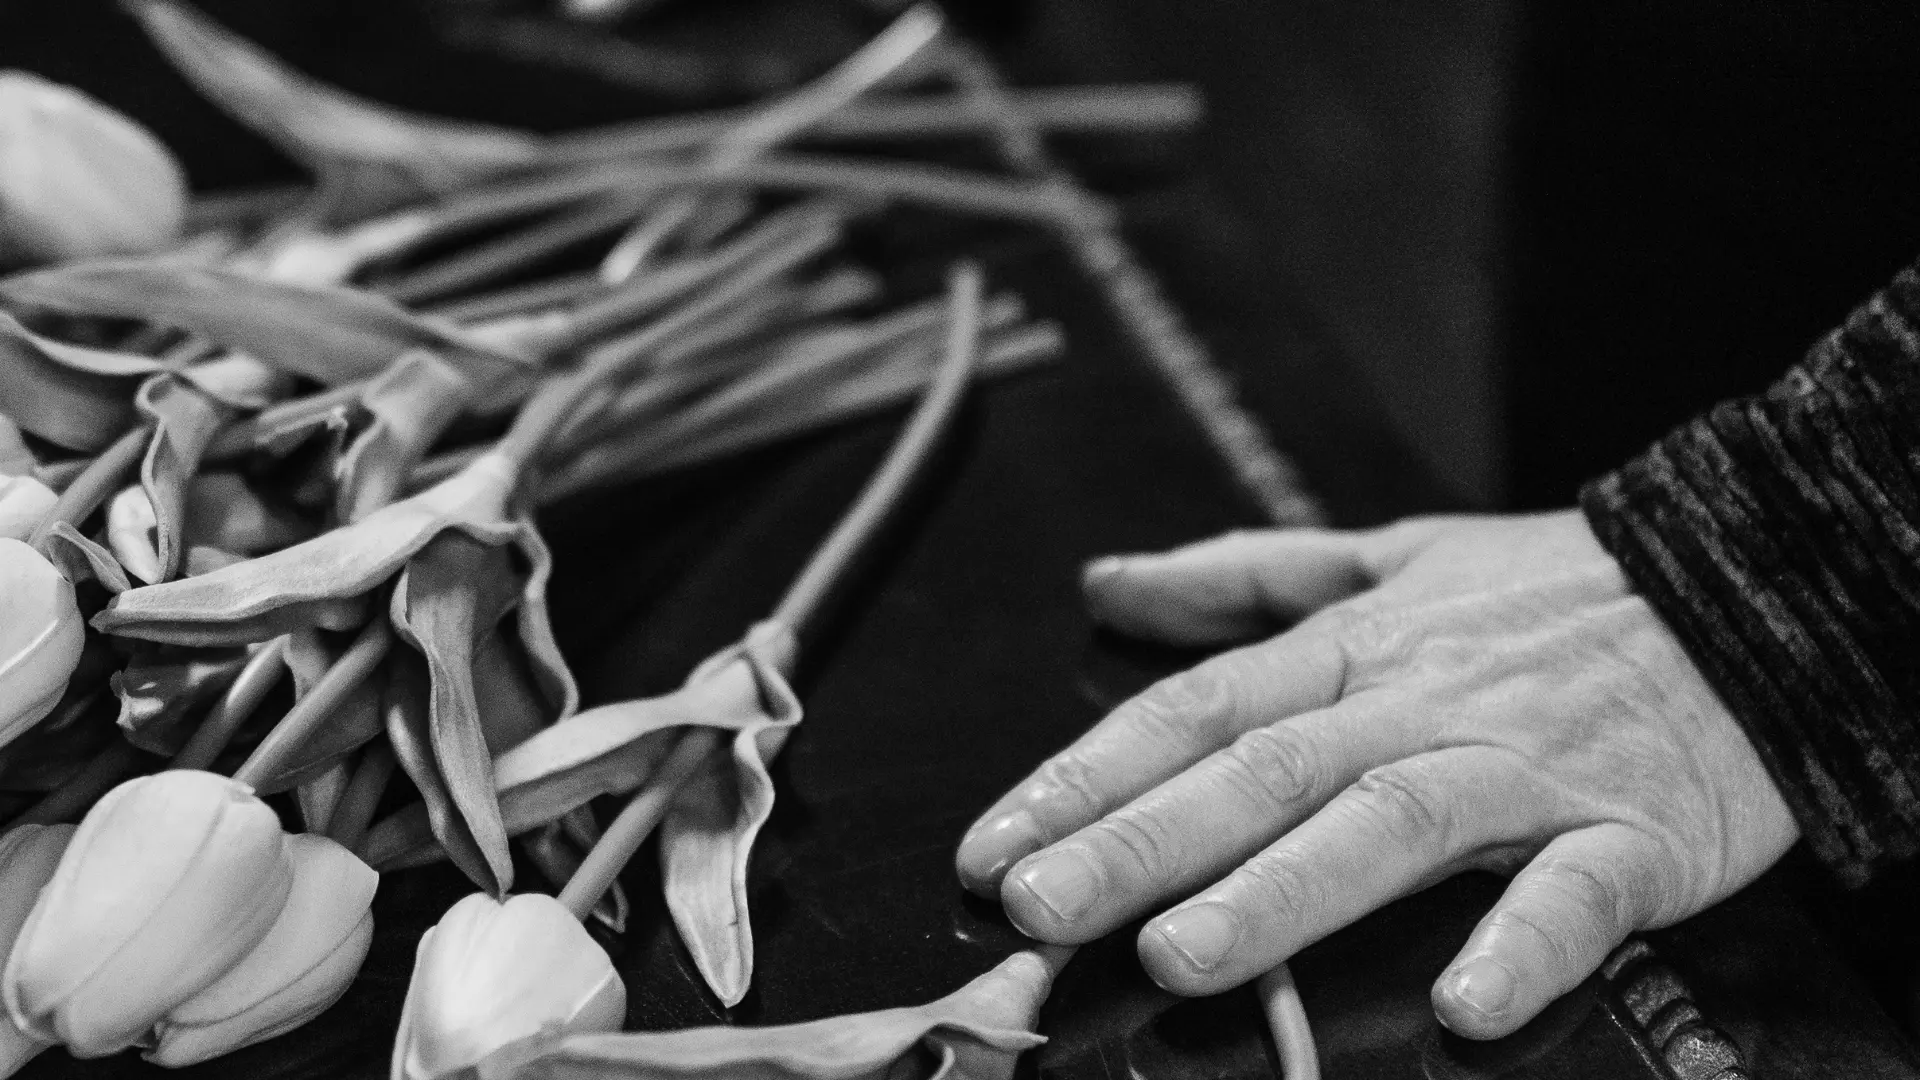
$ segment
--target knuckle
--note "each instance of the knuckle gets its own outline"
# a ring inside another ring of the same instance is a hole
[[[1404,763],[1370,769],[1353,786],[1353,810],[1369,819],[1380,836],[1401,847],[1453,851],[1457,833],[1456,818],[1449,800],[1424,769]]]
[[[1276,808],[1287,808],[1309,800],[1323,785],[1324,770],[1308,740],[1292,729],[1264,726],[1241,735],[1223,756],[1222,762],[1227,779],[1256,804]]]
[[[1543,928],[1552,935],[1551,946],[1569,958],[1605,950],[1618,938],[1629,932],[1638,921],[1629,904],[1629,894],[1613,871],[1587,860],[1553,857],[1541,865],[1535,903],[1522,910],[1542,911],[1534,920],[1546,923],[1545,912],[1554,912],[1551,926]]]
[[[1244,864],[1234,875],[1246,894],[1255,913],[1285,924],[1303,920],[1328,906],[1328,894],[1324,880],[1306,872],[1299,862],[1280,852],[1268,852]]]
[[[1222,657],[1156,683],[1128,703],[1127,725],[1151,739],[1169,742],[1190,742],[1199,730],[1230,722],[1238,712],[1239,688],[1239,665]]]
[[[1063,753],[1049,760],[1037,771],[1029,791],[1029,801],[1053,803],[1063,801],[1074,803],[1085,812],[1099,812],[1104,802],[1094,778],[1094,768],[1077,754]]]
[[[1139,876],[1150,881],[1161,881],[1173,876],[1177,869],[1177,853],[1179,846],[1160,819],[1149,813],[1129,807],[1110,815],[1093,827],[1096,849],[1109,855],[1117,855]]]

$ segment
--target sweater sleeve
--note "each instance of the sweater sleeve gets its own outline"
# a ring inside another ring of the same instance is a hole
[[[1596,534],[1671,627],[1749,735],[1799,820],[1812,851],[1850,884],[1862,883],[1879,867],[1920,853],[1920,272],[1905,270],[1763,395],[1725,402],[1671,433],[1624,467],[1587,485],[1581,503]]]

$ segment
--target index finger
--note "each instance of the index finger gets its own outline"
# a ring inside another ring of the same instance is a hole
[[[1171,778],[1248,731],[1338,702],[1347,683],[1348,655],[1339,637],[1312,620],[1279,637],[1224,653],[1158,683],[1120,706],[1066,750],[1051,758],[994,805],[964,836],[956,857],[956,868],[966,888],[984,896],[997,896],[1001,878],[1015,861],[1075,832]]]

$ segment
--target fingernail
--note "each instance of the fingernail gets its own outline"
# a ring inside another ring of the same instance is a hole
[[[1100,886],[1098,871],[1083,853],[1070,848],[1047,855],[1021,872],[1015,880],[1061,921],[1072,922],[1086,913],[1093,905],[1099,894]]]
[[[1002,876],[1017,861],[1038,849],[1043,840],[1031,814],[1023,810],[982,820],[962,838],[956,862],[964,884],[970,890],[988,897],[997,893]]]
[[[1157,927],[1161,936],[1198,972],[1208,972],[1217,966],[1233,948],[1240,935],[1240,923],[1236,914],[1222,903],[1202,903],[1170,913],[1158,921]]]
[[[1118,574],[1125,568],[1125,560],[1118,556],[1105,556],[1089,561],[1083,569],[1082,578],[1084,583],[1092,583],[1105,580]]]
[[[1454,972],[1449,978],[1449,993],[1460,1003],[1490,1018],[1497,1017],[1504,1013],[1512,1003],[1516,990],[1516,980],[1512,971],[1503,964],[1489,957],[1482,957],[1471,961]]]

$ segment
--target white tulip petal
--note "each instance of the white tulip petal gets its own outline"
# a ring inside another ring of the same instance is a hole
[[[434,1080],[471,1066],[504,1045],[544,1031],[576,1033],[618,1031],[626,1014],[626,988],[604,951],[570,912],[553,897],[537,894],[515,895],[503,904],[482,893],[462,899],[421,942],[393,1062],[394,1080]]]
[[[73,587],[44,556],[18,539],[0,538],[0,745],[4,745],[44,718],[58,703],[79,660],[86,630],[75,600]]]
[[[111,1054],[142,1039],[161,1017],[220,978],[266,936],[286,902],[293,874],[278,818],[245,787],[225,777],[194,771],[169,771],[125,782],[100,800],[79,827],[55,874],[32,909],[0,978],[0,994],[15,1021],[30,1034],[63,1042],[77,1058]]]

